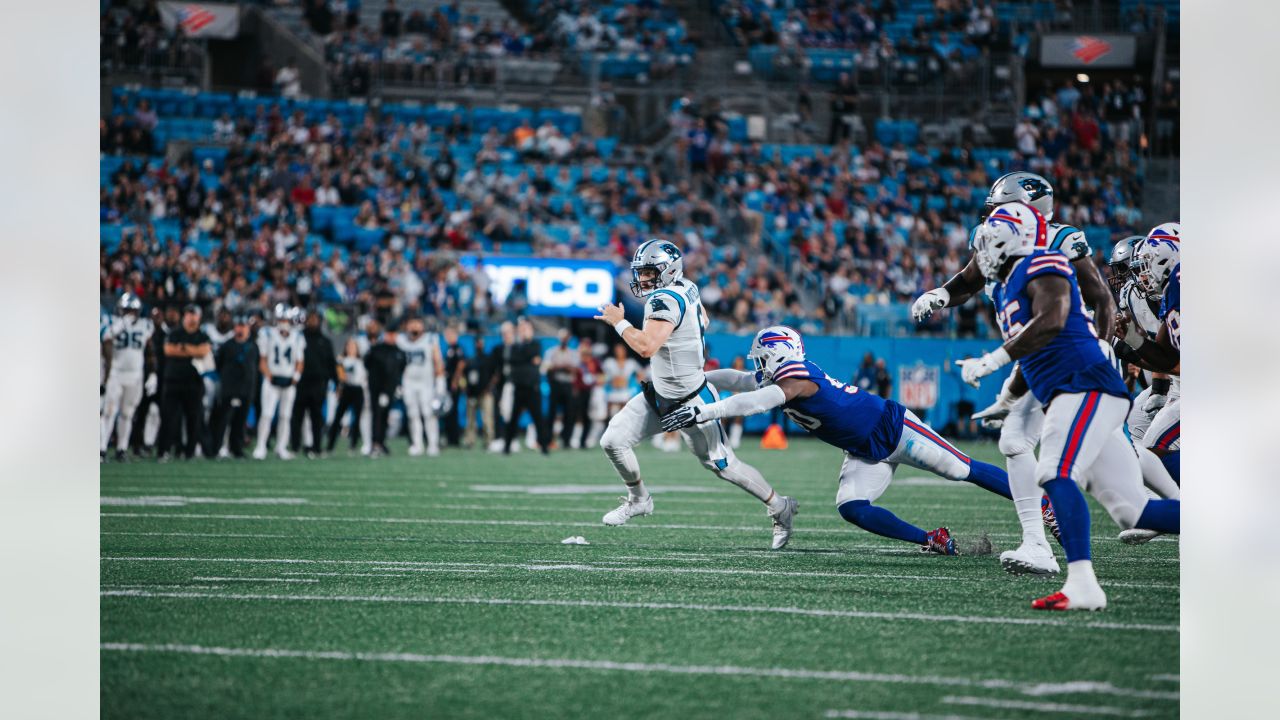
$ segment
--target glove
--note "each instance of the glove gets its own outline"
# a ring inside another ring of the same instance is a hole
[[[922,322],[933,314],[935,310],[946,306],[950,299],[949,291],[944,288],[938,288],[929,291],[919,297],[913,304],[911,310],[911,315],[917,323]]]
[[[978,420],[985,429],[999,429],[1019,398],[1008,392],[1013,379],[1012,375],[1005,382],[994,403],[982,410],[971,415],[971,419]]]
[[[1143,412],[1149,415],[1153,415],[1166,405],[1167,401],[1167,395],[1159,394],[1151,394],[1145,402],[1142,408]]]
[[[442,395],[437,395],[432,401],[432,414],[438,417],[442,416],[449,411],[452,405],[452,398],[447,394]]]
[[[144,390],[147,395],[153,395],[156,393],[158,385],[158,379],[155,373],[151,373],[147,377],[144,383]]]
[[[954,363],[962,369],[962,378],[964,382],[976,388],[980,386],[981,379],[993,373],[1010,362],[1011,358],[1005,348],[1001,347],[978,358],[973,358],[957,360]]]
[[[699,422],[700,410],[699,406],[683,406],[660,418],[664,432],[673,432],[683,428],[693,426]]]

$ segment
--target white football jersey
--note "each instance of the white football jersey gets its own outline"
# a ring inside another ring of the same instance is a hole
[[[292,376],[296,369],[296,364],[303,360],[306,342],[300,329],[290,330],[286,336],[276,325],[260,328],[257,342],[260,356],[266,359],[268,373],[273,376]]]
[[[435,350],[439,349],[439,337],[434,333],[427,332],[423,334],[415,341],[411,340],[407,334],[397,334],[396,341],[397,346],[406,354],[406,367],[403,378],[406,383],[411,382],[425,383],[434,382],[435,374]]]
[[[150,319],[142,317],[132,317],[125,315],[112,318],[107,332],[113,343],[112,364],[111,362],[112,373],[125,373],[138,376],[143,372],[145,364],[145,348],[154,332],[154,324]]]
[[[210,339],[211,343],[211,353],[216,354],[219,349],[225,342],[233,337],[234,333],[234,329],[229,329],[225,332],[219,331],[214,323],[206,323],[202,329]]]
[[[696,284],[682,278],[668,286],[654,291],[644,299],[644,319],[646,323],[651,319],[668,321],[675,325],[672,334],[651,358],[650,373],[657,393],[664,398],[674,400],[683,398],[697,391],[705,379],[704,337],[708,319],[700,301],[700,294]]]
[[[1121,290],[1118,304],[1120,309],[1131,317],[1149,338],[1154,339],[1158,333],[1162,323],[1148,301],[1139,293],[1134,280],[1128,280]]]

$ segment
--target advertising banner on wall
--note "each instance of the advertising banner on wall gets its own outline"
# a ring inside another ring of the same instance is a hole
[[[483,258],[464,256],[460,263],[471,272],[481,268],[488,277],[493,301],[499,305],[505,304],[513,291],[523,293],[527,300],[529,313],[535,315],[552,315],[576,317],[590,317],[596,315],[599,306],[614,301],[615,267],[607,261],[548,258],[488,256]]]
[[[1041,37],[1040,45],[1040,62],[1043,67],[1064,68],[1129,68],[1135,64],[1136,52],[1136,40],[1133,35],[1115,34],[1084,35],[1064,34],[1048,34]]]

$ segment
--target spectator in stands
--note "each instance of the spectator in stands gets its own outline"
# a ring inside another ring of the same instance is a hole
[[[402,14],[396,5],[395,0],[387,0],[387,3],[380,15],[380,25],[381,33],[386,39],[394,40],[401,35]]]

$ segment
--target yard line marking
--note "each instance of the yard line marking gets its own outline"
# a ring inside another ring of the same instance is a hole
[[[192,504],[237,505],[297,505],[308,504],[307,499],[295,497],[224,498],[196,496],[148,495],[134,497],[112,496],[100,496],[100,506],[140,506],[181,507]]]
[[[298,659],[469,665],[619,671],[634,673],[661,673],[687,675],[741,676],[857,682],[999,689],[1019,691],[1026,687],[1026,683],[1005,679],[978,679],[944,676],[923,676],[855,671],[744,667],[728,665],[680,665],[622,661],[490,656],[433,655],[399,652],[316,651],[270,648],[232,648],[177,644],[153,644],[108,642],[100,644],[100,650],[120,652],[151,652],[259,658],[294,658]],[[1110,694],[1126,696],[1131,690],[1112,686]]]
[[[1180,682],[1180,675],[1176,674],[1155,674],[1148,677],[1154,681]]]
[[[101,591],[99,596],[114,597],[173,599],[212,599],[299,602],[446,604],[512,606],[575,607],[623,609],[665,610],[720,613],[774,614],[821,617],[954,623],[1066,627],[1087,629],[1177,632],[1177,625],[1132,624],[1093,621],[1076,623],[1047,618],[1013,618],[978,616],[935,615],[923,613],[815,609],[794,607],[715,605],[680,603],[463,597],[398,596],[390,595],[359,596],[355,595],[289,595],[171,592],[158,593],[137,590]]]
[[[983,718],[970,716],[946,715],[923,715],[913,712],[895,712],[828,709],[824,714],[824,718],[843,718],[855,720],[988,720]]]
[[[224,586],[212,585],[168,584],[147,585],[143,584],[113,584],[109,583],[103,585],[104,588],[121,589],[142,589],[146,590],[167,589],[194,590],[223,590]]]
[[[318,579],[285,578],[267,577],[221,577],[195,576],[191,579],[198,581],[215,582],[251,582],[274,583],[319,583]]]
[[[560,571],[577,571],[656,574],[692,574],[854,579],[881,579],[935,582],[972,582],[983,583],[1007,580],[1003,575],[976,576],[920,575],[889,573],[866,573],[835,571],[796,571],[741,568],[704,568],[613,565],[600,563],[570,563],[559,559],[540,563],[520,562],[469,562],[370,560],[339,560],[276,558],[216,558],[140,556],[102,556],[99,560],[129,562],[209,562],[291,564],[295,563],[346,564],[402,567],[412,571],[438,571],[442,568],[494,568],[524,570],[537,572]],[[1131,582],[1127,587],[1146,587]],[[1102,585],[1112,585],[1108,580]]]
[[[282,572],[283,575],[328,576],[361,577],[391,577],[412,578],[414,572],[437,572],[486,574],[491,572],[491,570],[480,568],[419,568],[407,569],[384,573],[357,573],[335,572],[306,572],[302,571]]]
[[[299,536],[288,534],[231,533],[171,532],[120,531],[101,531],[101,535],[155,536],[166,537],[199,537],[222,538],[295,538]]]
[[[1093,715],[1103,715],[1134,718],[1149,716],[1153,712],[1146,710],[1130,710],[1118,707],[1052,703],[1041,703],[1025,701],[963,696],[947,696],[942,699],[943,703],[1006,709]]]

